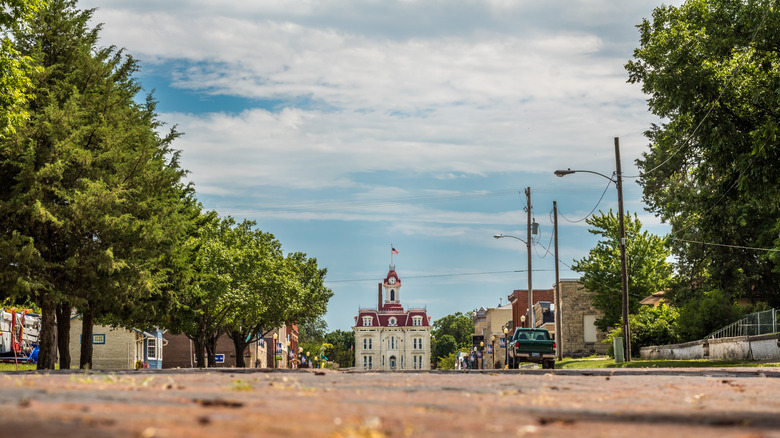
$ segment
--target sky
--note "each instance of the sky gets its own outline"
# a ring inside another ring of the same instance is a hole
[[[615,170],[614,138],[619,138],[626,210],[637,213],[646,230],[664,236],[669,228],[645,209],[635,161],[649,146],[643,134],[658,119],[649,112],[640,84],[629,84],[625,67],[639,43],[637,25],[662,3],[656,0],[366,0],[362,1],[264,0],[81,0],[79,9],[96,8],[92,25],[103,24],[100,46],[119,46],[141,62],[136,78],[158,101],[159,119],[185,133],[174,144],[204,207],[225,216],[253,220],[282,243],[285,253],[302,251],[328,270],[326,284],[333,292],[325,317],[329,330],[350,330],[360,307],[376,307],[377,285],[386,275],[391,262],[391,246],[399,251],[392,259],[403,285],[399,295],[404,306],[426,307],[433,321],[449,314],[505,304],[512,289],[528,289],[527,248],[522,240],[492,238],[498,233],[527,239],[526,187],[531,189],[531,214],[540,227],[532,243],[533,288],[551,289],[554,277],[552,201],[558,202],[560,278],[573,279],[581,276],[569,268],[573,260],[585,257],[596,242],[583,219],[593,211],[617,209],[617,192],[605,177],[584,173],[556,178],[555,169],[584,169],[611,176]]]

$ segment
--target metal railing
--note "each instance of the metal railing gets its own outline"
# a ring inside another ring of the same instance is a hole
[[[745,316],[740,320],[716,331],[705,337],[705,339],[711,339],[744,336],[752,336],[779,332],[778,323],[780,323],[780,309],[772,309],[766,311],[758,312]]]

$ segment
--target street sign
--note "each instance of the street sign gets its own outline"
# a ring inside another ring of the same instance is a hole
[[[225,354],[215,354],[215,362],[218,363],[224,363],[225,361]]]

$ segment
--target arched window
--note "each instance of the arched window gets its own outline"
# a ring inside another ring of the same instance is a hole
[[[392,289],[390,291],[390,301],[395,301],[395,291],[396,290]]]

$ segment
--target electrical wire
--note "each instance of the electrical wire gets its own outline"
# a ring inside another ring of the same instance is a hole
[[[416,275],[418,276],[408,275],[404,276],[405,279],[432,278],[467,276],[490,275],[513,273],[518,273],[527,272],[527,269],[520,269],[518,270],[483,272],[461,273],[434,274],[428,275]],[[377,281],[375,277],[372,279],[360,279],[338,280],[326,280],[325,284],[341,283]],[[533,269],[532,272],[548,272],[553,271],[550,269]]]
[[[683,242],[697,244],[712,246],[716,246],[737,249],[741,249],[761,251],[774,252],[780,252],[780,249],[772,248],[763,248],[743,246],[737,245],[723,244],[707,242],[689,240],[670,237],[671,240],[681,241]]]
[[[603,199],[609,186],[614,182],[610,179],[601,196],[596,204],[590,212],[584,217],[578,220],[574,221],[567,218],[559,211],[559,215],[565,220],[570,223],[578,223],[583,221],[590,217],[598,207]]]

